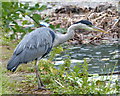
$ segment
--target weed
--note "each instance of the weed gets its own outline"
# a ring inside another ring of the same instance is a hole
[[[1,72],[0,73],[0,78],[1,76],[0,83],[1,81],[0,88],[2,88],[0,92],[0,94],[14,94],[12,93],[16,94],[18,92],[15,91],[17,88],[16,84],[17,86],[17,82],[6,76],[5,72],[7,72],[3,70],[5,69],[2,67],[0,67]]]
[[[48,60],[43,60],[45,59],[40,60],[39,65],[39,70],[41,75],[42,81],[43,81],[47,88],[52,88],[49,90],[53,92],[56,94],[100,94],[112,94],[119,93],[120,88],[118,80],[117,81],[116,79],[114,84],[110,83],[113,81],[112,74],[111,77],[107,76],[102,76],[91,74],[89,74],[88,69],[88,64],[85,58],[83,64],[79,63],[77,63],[73,68],[71,65],[71,60],[69,55],[67,55],[64,59],[64,63],[58,66],[60,68],[56,69],[53,61],[56,55],[61,53],[64,49],[60,46],[59,46],[55,48],[54,48],[49,57]],[[20,71],[27,72],[27,75],[24,75],[25,79],[20,82],[12,81],[12,83],[10,78],[6,76],[6,70],[3,70],[2,76],[3,74],[2,81],[2,89],[3,87],[2,94],[4,94],[17,93],[17,90],[18,90],[18,93],[22,93],[27,92],[29,93],[31,89],[34,89],[37,84],[37,80],[35,74],[35,72],[32,76],[31,72],[34,72],[34,64],[30,63],[32,64],[23,65],[19,67],[17,71],[20,72]],[[16,86],[17,82],[20,86]],[[27,90],[25,91],[22,90]],[[1,66],[0,68],[2,68]],[[18,89],[16,90],[14,89]],[[113,70],[114,72],[114,69]]]

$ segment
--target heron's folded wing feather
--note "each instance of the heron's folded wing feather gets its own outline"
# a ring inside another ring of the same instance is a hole
[[[19,61],[27,62],[31,61],[42,56],[49,50],[50,50],[50,47],[51,49],[53,44],[52,41],[52,37],[49,31],[51,30],[48,28],[39,28],[35,30],[30,33],[23,38],[23,39],[18,45],[15,50],[13,55],[19,55],[21,60]]]

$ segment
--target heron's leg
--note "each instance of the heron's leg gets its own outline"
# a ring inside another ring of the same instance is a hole
[[[45,88],[45,86],[42,81],[39,74],[38,65],[39,63],[37,59],[36,58],[35,63],[36,75],[36,76],[38,80],[38,89],[36,90],[49,90],[51,88]]]
[[[38,68],[38,64],[39,64],[38,60],[35,60],[35,63],[36,75],[38,82],[38,88],[44,87],[44,85],[40,77]]]

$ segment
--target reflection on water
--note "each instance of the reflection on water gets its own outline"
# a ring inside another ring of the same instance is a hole
[[[120,65],[118,65],[118,60],[120,57],[119,55],[120,51],[118,48],[118,44],[107,44],[103,45],[95,46],[91,45],[87,45],[75,46],[74,47],[72,46],[71,45],[69,49],[71,50],[67,50],[63,53],[57,56],[56,56],[55,60],[56,62],[56,66],[60,64],[63,64],[63,61],[62,61],[66,56],[70,56],[71,57],[72,65],[70,66],[73,66],[77,64],[77,62],[83,63],[84,62],[83,59],[86,58],[87,58],[88,63],[89,65],[88,64],[89,69],[88,70],[90,74],[95,73],[93,74],[98,73],[105,73],[112,72],[114,68],[114,66],[115,68],[115,71],[120,71],[118,70],[120,67]],[[115,66],[116,63],[117,66],[116,67]]]

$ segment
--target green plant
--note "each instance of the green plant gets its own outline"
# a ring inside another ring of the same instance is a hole
[[[27,16],[33,20],[34,22],[34,24],[36,27],[39,26],[39,21],[42,21],[42,16],[41,18],[40,14],[36,13],[38,11],[40,12],[46,9],[46,5],[41,5],[38,3],[37,2],[34,6],[30,6],[30,4],[26,2],[25,4],[18,2],[2,2],[2,27],[3,37],[4,37],[11,40],[16,39],[18,39],[18,33],[21,33],[22,38],[26,33],[33,31],[32,30],[34,29],[30,28],[23,28],[23,25],[28,24],[29,24],[33,23],[28,20],[23,20],[23,18]],[[22,25],[20,27],[19,23],[20,21]],[[46,21],[48,20],[47,18]]]
[[[7,78],[5,67],[4,69],[2,65],[0,65],[0,94],[14,94],[12,93],[16,94],[17,92],[16,93],[17,86],[17,82],[8,77]]]
[[[50,53],[49,58],[50,62],[51,61],[55,58],[56,54],[60,54],[63,50],[62,46],[56,46],[58,47],[54,47]]]
[[[104,80],[103,81],[102,76],[100,80],[95,80],[96,76],[98,77],[96,78],[100,77],[98,75],[89,75],[88,70],[88,62],[87,64],[86,59],[84,59],[84,63],[82,64],[79,63],[72,68],[70,66],[71,64],[70,59],[69,57],[64,60],[64,64],[60,65],[59,68],[60,69],[55,69],[53,65],[51,67],[51,63],[49,61],[49,68],[47,66],[47,71],[45,66],[46,66],[47,62],[46,63],[44,66],[44,70],[46,74],[43,77],[45,81],[45,77],[47,78],[46,80],[50,79],[49,84],[47,87],[53,88],[51,90],[56,93],[59,94],[108,94],[113,92],[114,94],[115,90],[117,90],[120,88],[117,86],[118,82],[116,80],[116,84],[113,86],[116,86],[116,88],[110,88],[109,84]],[[49,72],[48,70],[50,68]],[[48,84],[47,82],[46,84]],[[108,79],[109,81],[109,78]]]

